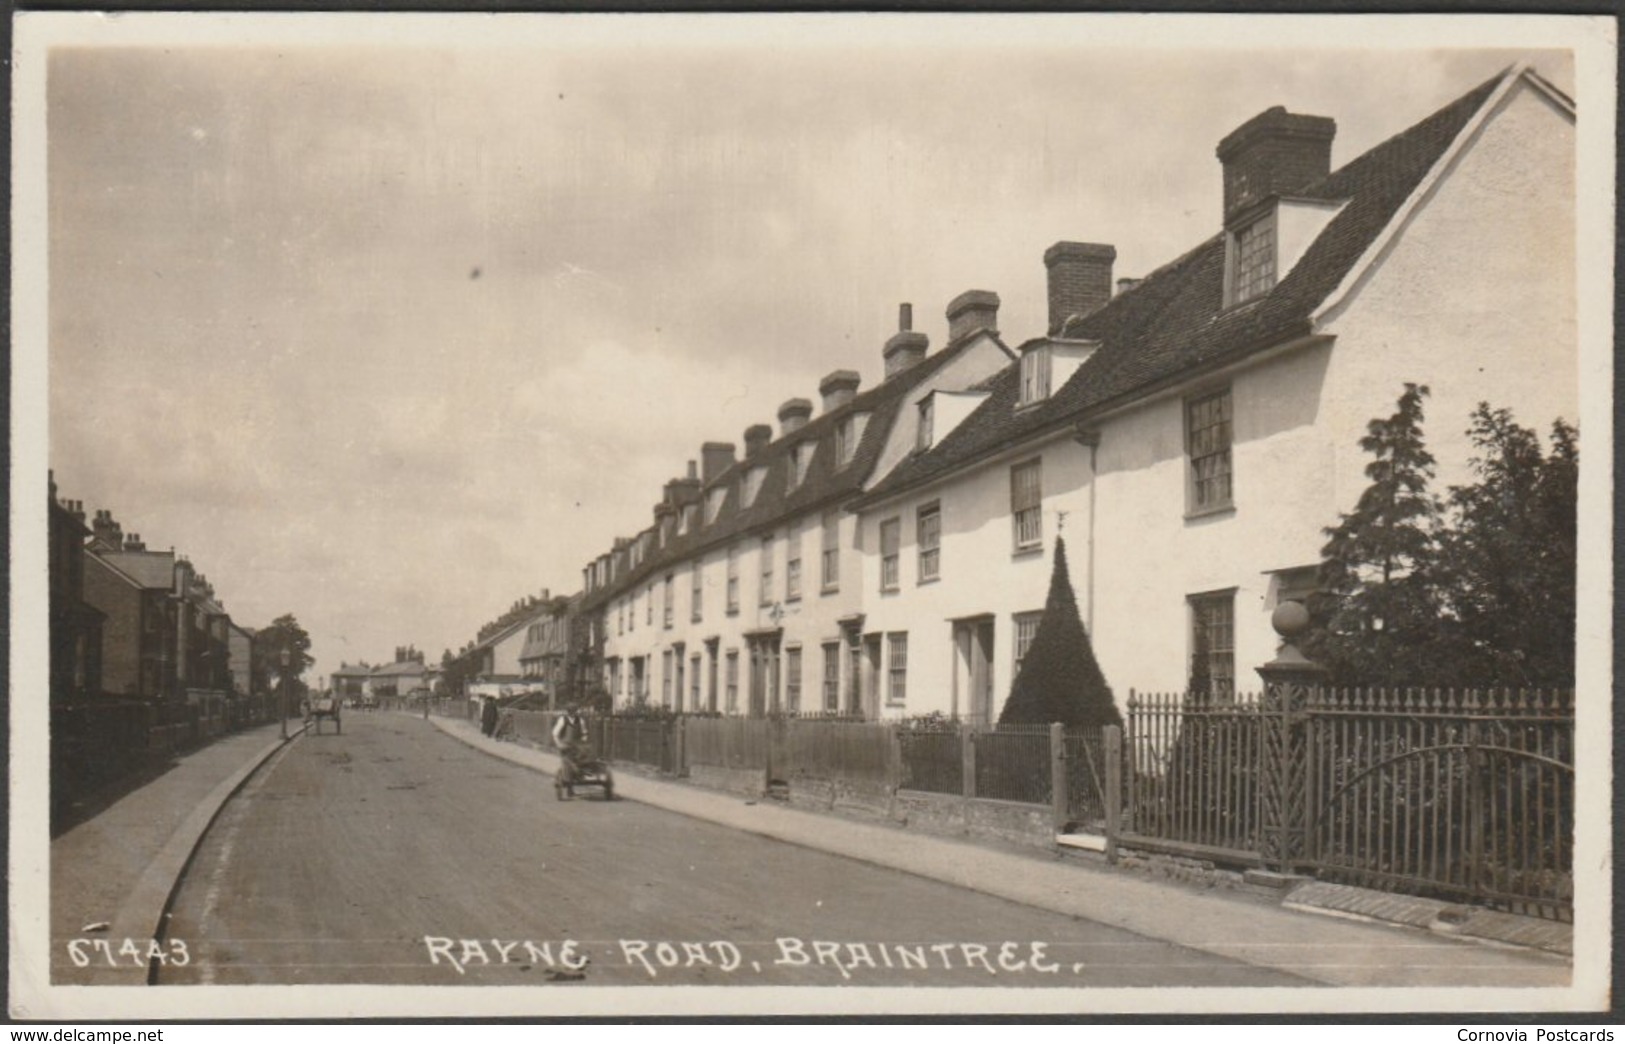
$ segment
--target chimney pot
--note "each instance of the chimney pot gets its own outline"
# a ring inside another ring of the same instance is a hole
[[[855,370],[834,370],[820,381],[819,390],[822,400],[822,411],[828,413],[850,401],[854,397],[861,382],[861,377]]]
[[[1112,270],[1116,255],[1115,247],[1107,244],[1062,241],[1054,244],[1043,254],[1048,277],[1049,334],[1059,334],[1069,319],[1090,314],[1106,304],[1112,296]]]
[[[793,398],[782,404],[778,411],[781,435],[787,435],[804,427],[811,415],[812,403],[804,398]]]
[[[686,475],[687,479],[694,480],[698,478],[698,466],[695,460],[687,460]]]
[[[772,428],[766,424],[757,424],[749,427],[744,431],[745,459],[755,458],[768,444],[772,438]]]
[[[949,324],[948,343],[955,343],[963,337],[979,329],[985,329],[992,333],[997,334],[996,319],[1001,300],[995,292],[982,290],[969,290],[954,298],[949,304],[946,313]]]
[[[1223,167],[1223,214],[1226,225],[1240,212],[1266,198],[1295,193],[1326,177],[1330,171],[1331,146],[1336,132],[1335,121],[1326,117],[1288,113],[1283,106],[1275,106],[1247,121],[1223,139],[1215,152]]]
[[[906,302],[899,305],[899,332],[907,332],[912,330],[912,304]]]

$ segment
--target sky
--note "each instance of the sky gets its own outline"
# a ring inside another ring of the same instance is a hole
[[[439,19],[434,30],[392,33],[386,16],[329,18],[292,35],[240,18],[202,40],[125,40],[106,22],[83,45],[54,47],[46,68],[48,458],[62,497],[107,510],[152,548],[176,548],[208,576],[236,623],[255,628],[290,612],[309,630],[319,673],[413,644],[437,661],[526,594],[576,592],[585,562],[648,524],[661,490],[709,440],[735,442],[792,396],[816,401],[821,376],[848,367],[873,386],[902,301],[937,349],[945,341],[947,302],[971,287],[1000,294],[999,328],[1011,346],[1045,332],[1044,249],[1062,239],[1115,244],[1117,276],[1142,276],[1219,231],[1220,172],[1213,148],[1227,132],[1271,105],[1335,118],[1334,168],[1523,58],[1571,94],[1575,78],[1567,52],[1424,46],[1427,36],[1313,35],[1343,49],[1289,47],[1226,18],[1210,33],[1131,31],[1084,16],[704,17],[653,22],[637,16]]]

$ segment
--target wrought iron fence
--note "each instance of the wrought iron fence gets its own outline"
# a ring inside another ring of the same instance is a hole
[[[1205,694],[1131,694],[1129,698],[1124,762],[1125,832],[1202,849],[1226,850],[1250,857],[1261,848],[1261,792],[1259,782],[1262,735],[1261,700],[1257,694],[1239,694],[1221,699]]]
[[[938,793],[959,795],[964,793],[964,764],[963,741],[957,728],[950,731],[904,728],[897,731],[900,760],[899,788]]]
[[[1052,799],[1051,730],[1048,725],[1005,726],[972,732],[974,777],[972,793],[974,797],[1038,804],[1050,804]]]
[[[1289,862],[1323,878],[1441,898],[1474,900],[1558,919],[1572,917],[1573,691],[1310,690],[1299,706],[1275,707],[1258,694],[1222,700],[1187,694],[1130,695],[1125,738],[1123,842],[1255,863],[1264,861],[1270,829],[1298,832]],[[1293,734],[1290,743],[1265,744],[1266,725]],[[1273,810],[1303,810],[1302,819],[1266,824]],[[1272,793],[1282,780],[1295,780],[1287,794]],[[1282,758],[1302,759],[1284,772]]]
[[[1307,863],[1324,877],[1391,890],[1474,898],[1556,919],[1572,917],[1573,753],[1573,691],[1318,690],[1305,705],[1308,731],[1309,841]]]
[[[1067,729],[1062,735],[1062,752],[1066,793],[1062,826],[1071,825],[1097,834],[1105,831],[1109,764],[1106,751],[1107,735],[1103,728]]]

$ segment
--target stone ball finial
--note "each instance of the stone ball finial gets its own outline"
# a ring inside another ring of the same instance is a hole
[[[1279,603],[1272,614],[1271,623],[1276,632],[1285,640],[1291,642],[1309,629],[1310,619],[1309,613],[1303,602],[1292,600]]]

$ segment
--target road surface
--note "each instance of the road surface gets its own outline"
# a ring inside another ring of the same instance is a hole
[[[159,984],[714,985],[993,986],[1036,987],[1308,985],[1304,980],[902,873],[758,837],[626,801],[554,800],[550,778],[474,751],[419,718],[385,713],[345,715],[342,734],[305,735],[274,757],[225,808],[195,857],[176,896],[169,938],[184,944],[185,964],[173,960],[160,970]]]

